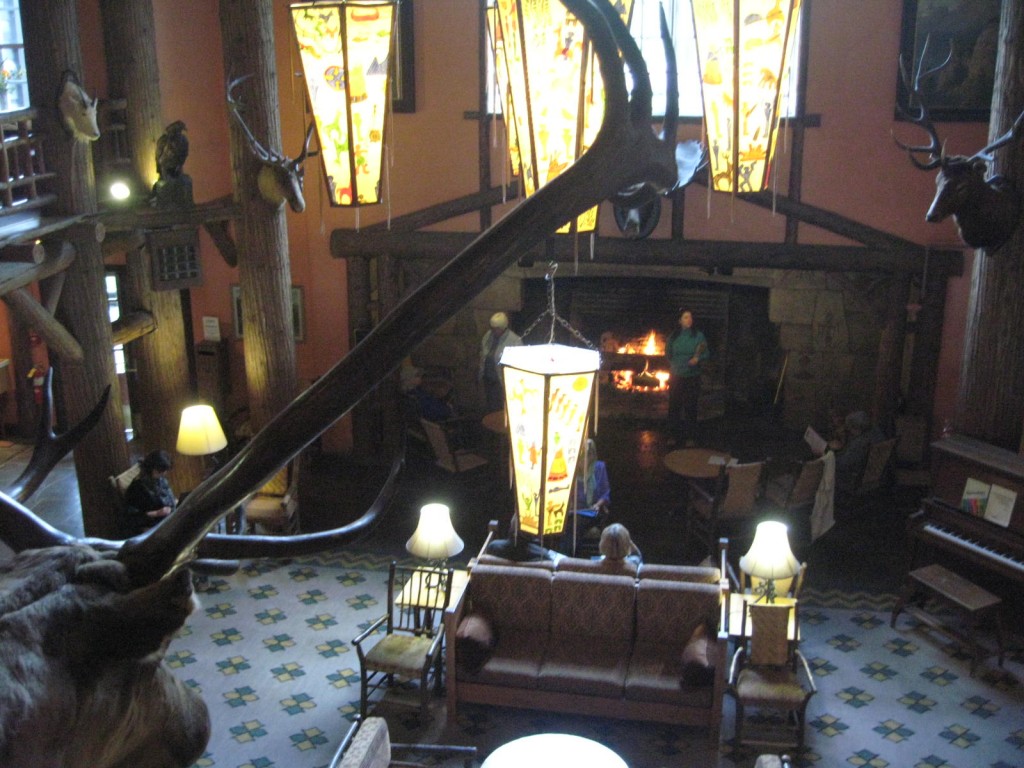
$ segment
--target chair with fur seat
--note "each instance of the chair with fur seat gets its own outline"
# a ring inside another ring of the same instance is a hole
[[[753,745],[801,748],[804,739],[806,706],[817,689],[808,663],[797,647],[799,634],[798,603],[787,605],[744,601],[740,632],[743,642],[735,652],[730,670],[727,693],[736,700],[735,740],[738,746]],[[748,720],[749,708],[756,708],[761,716],[756,721]],[[781,714],[781,720],[764,717],[768,710]],[[790,630],[791,612],[794,626]]]
[[[357,717],[340,744],[328,768],[386,768],[390,766],[418,766],[425,768],[425,764],[408,762],[392,762],[394,752],[408,752],[421,755],[432,755],[453,757],[462,756],[464,768],[469,768],[476,756],[477,750],[475,746],[440,745],[432,744],[409,744],[391,743],[387,722],[381,717],[372,717],[364,719]]]
[[[384,684],[391,684],[395,677],[419,681],[421,718],[427,717],[431,689],[440,690],[443,670],[442,650],[444,634],[443,615],[450,599],[453,569],[401,566],[392,561],[389,571],[386,611],[352,641],[356,648],[360,664],[360,713],[366,716],[369,695]],[[371,648],[364,647],[367,640],[383,629],[385,635]]]
[[[298,472],[295,462],[291,462],[268,481],[265,485],[242,504],[246,528],[249,533],[294,534],[300,532],[297,488]]]

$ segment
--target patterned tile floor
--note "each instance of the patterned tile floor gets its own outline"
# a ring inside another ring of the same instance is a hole
[[[214,727],[207,753],[196,765],[239,768],[319,768],[325,766],[358,707],[358,662],[350,639],[383,611],[386,585],[385,559],[346,551],[326,560],[251,563],[234,577],[212,577],[200,586],[202,607],[170,647],[167,660],[182,678],[201,690],[211,709]],[[1022,768],[1024,764],[1024,721],[1019,717],[1024,696],[1021,658],[1009,659],[1002,671],[990,660],[971,679],[967,658],[960,649],[903,618],[895,630],[889,627],[887,612],[810,607],[803,612],[803,650],[812,665],[819,690],[809,705],[807,746],[798,758],[798,766],[868,766],[872,768]],[[710,745],[704,732],[695,729],[478,706],[461,707],[457,722],[448,722],[442,700],[435,701],[429,722],[420,723],[412,691],[389,690],[372,710],[388,719],[394,740],[477,744],[483,758],[499,744],[529,733],[562,731],[600,740],[622,755],[631,768],[705,767],[750,768],[756,755],[732,744],[732,713],[728,704],[720,745]]]

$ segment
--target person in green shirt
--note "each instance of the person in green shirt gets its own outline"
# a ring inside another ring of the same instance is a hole
[[[694,323],[692,311],[683,310],[679,319],[679,326],[669,337],[667,344],[667,353],[670,365],[668,420],[670,439],[678,445],[693,444],[696,425],[703,364],[710,356],[707,341],[703,333],[693,327]]]

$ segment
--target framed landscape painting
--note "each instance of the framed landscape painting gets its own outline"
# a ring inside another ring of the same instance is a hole
[[[1000,0],[904,0],[901,42],[901,57],[911,77],[921,64],[920,72],[926,72],[940,66],[948,56],[949,62],[936,71],[921,79],[920,87],[931,118],[935,121],[987,121],[990,115],[999,32]],[[898,74],[897,118],[906,119],[900,108],[907,109],[909,93]]]

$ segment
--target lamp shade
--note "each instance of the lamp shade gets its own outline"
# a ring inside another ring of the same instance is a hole
[[[431,503],[423,506],[420,510],[419,522],[417,528],[406,544],[407,551],[414,556],[429,560],[444,560],[461,552],[464,546],[463,540],[458,536],[451,522],[449,506],[438,503]]]
[[[800,566],[792,552],[788,541],[787,527],[784,523],[776,521],[764,521],[757,525],[754,539],[748,552],[740,558],[740,568],[751,576],[766,580],[788,579],[798,573]]]
[[[775,147],[781,94],[780,86],[795,44],[801,0],[691,0],[697,47],[712,186],[716,191],[757,192],[765,188]]]
[[[496,0],[496,15],[488,19],[495,54],[498,84],[506,88],[511,109],[506,115],[509,135],[510,160],[514,167],[520,166],[524,195],[529,196],[574,163],[590,146],[597,134],[604,111],[603,84],[588,37],[579,21],[559,1],[539,2],[535,0]],[[597,223],[596,206],[558,231],[593,232]],[[621,0],[614,5],[628,27],[634,0]]]
[[[357,206],[380,203],[385,121],[389,100],[390,60],[396,4],[391,0],[344,0],[340,2],[291,4],[290,9],[310,104],[314,117],[331,205]]]
[[[501,363],[503,372],[518,517],[521,531],[539,536],[561,533],[569,508],[575,473],[586,430],[595,377],[600,365],[600,357],[598,351],[555,344],[508,347],[502,352]]]
[[[210,405],[201,404],[187,407],[182,411],[176,447],[177,452],[183,455],[204,456],[218,452],[227,446],[227,440],[214,410]]]

